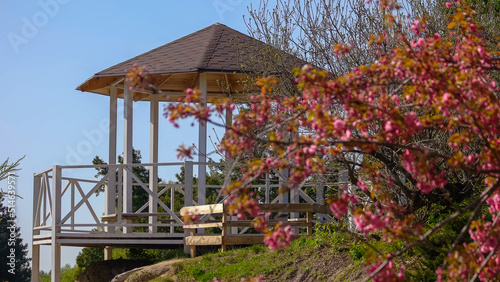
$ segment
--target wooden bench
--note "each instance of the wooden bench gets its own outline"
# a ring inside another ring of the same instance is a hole
[[[222,251],[226,251],[227,245],[242,245],[263,244],[264,234],[245,234],[229,235],[227,231],[229,227],[251,227],[252,220],[234,220],[230,219],[227,208],[222,204],[214,204],[212,205],[206,205],[183,207],[180,212],[181,216],[194,215],[222,215],[221,221],[209,222],[203,222],[191,224],[186,224],[182,227],[190,232],[189,236],[184,238],[184,244],[190,247],[190,253],[191,257],[196,257],[196,246],[209,245],[221,245]],[[307,228],[307,234],[312,236],[313,228],[313,213],[332,214],[328,206],[315,204],[302,204],[260,204],[259,206],[262,212],[281,213],[305,213],[307,217],[294,219],[286,217],[284,220],[268,219],[268,225],[273,226],[281,221],[286,225],[294,227],[302,227]],[[221,234],[205,235],[196,234],[196,229],[214,228],[222,228]]]

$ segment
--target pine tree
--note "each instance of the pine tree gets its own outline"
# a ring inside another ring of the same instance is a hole
[[[28,245],[23,243],[23,239],[21,237],[20,229],[17,225],[17,218],[15,214],[16,209],[14,207],[13,202],[16,196],[7,194],[0,194],[0,262],[0,281],[7,281],[11,282],[24,281],[30,281],[31,275],[31,268],[29,262],[31,259],[27,257],[28,251]],[[4,205],[4,200],[6,200],[6,205]]]

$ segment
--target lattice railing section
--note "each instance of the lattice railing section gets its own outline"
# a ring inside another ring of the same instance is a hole
[[[220,165],[212,163],[197,163],[187,161],[183,163],[134,164],[71,166],[57,166],[34,175],[33,230],[34,238],[44,234],[76,234],[80,233],[121,235],[143,233],[160,233],[164,236],[184,236],[180,211],[183,206],[199,205],[200,200],[196,192],[201,186],[193,182],[193,168],[199,165],[209,166]],[[299,203],[324,204],[324,191],[340,183],[302,183],[299,189],[292,189],[289,194],[279,194],[280,188],[287,183],[277,178],[277,172],[272,179],[268,174],[251,187],[259,195],[261,203]],[[155,183],[146,183],[133,173],[134,166],[141,166],[151,169],[160,169],[159,175],[163,175],[161,169],[168,168],[170,177],[184,168],[184,183]],[[201,204],[223,203],[224,197],[213,197],[223,187],[219,185],[203,185],[206,190],[215,189],[215,193],[205,193],[212,196],[211,199],[204,199]],[[93,177],[97,168],[105,169],[107,173],[100,179]],[[241,234],[247,232],[248,228],[231,228],[231,234]],[[320,221],[334,221],[329,215],[317,215]],[[289,218],[298,218],[298,214],[290,213]],[[204,220],[210,220],[210,214]],[[127,176],[131,181],[127,182]]]

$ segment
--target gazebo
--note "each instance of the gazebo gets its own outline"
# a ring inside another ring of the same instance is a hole
[[[109,141],[108,174],[100,180],[94,181],[66,177],[64,171],[70,169],[93,169],[98,166],[56,166],[36,174],[34,178],[33,215],[33,244],[32,281],[38,281],[40,254],[40,245],[51,245],[52,281],[60,281],[61,246],[97,246],[106,247],[105,258],[110,259],[112,247],[151,247],[168,244],[182,244],[183,233],[174,232],[174,227],[183,225],[177,211],[173,211],[173,204],[160,202],[160,194],[170,191],[173,198],[176,187],[158,184],[158,167],[172,163],[158,163],[158,129],[159,102],[174,102],[185,95],[186,88],[199,88],[204,103],[213,99],[229,97],[236,100],[245,98],[240,94],[258,90],[247,82],[251,73],[266,73],[255,60],[264,52],[282,53],[262,42],[221,24],[217,23],[99,72],[80,85],[77,90],[109,96]],[[133,116],[133,101],[150,101],[150,151],[148,163],[140,165],[149,167],[150,183],[143,183],[134,176],[131,168],[138,164],[132,164]],[[207,124],[199,123],[198,151],[198,162],[173,163],[184,167],[187,181],[181,189],[185,200],[183,205],[205,204],[206,180]],[[161,90],[162,94],[143,89],[130,89],[125,77],[126,71],[134,64],[147,67],[155,85]],[[116,164],[117,148],[118,98],[123,98],[123,164]],[[149,204],[136,211],[132,210],[132,185],[143,187],[149,195]],[[90,203],[90,196],[104,186],[104,215],[98,218]],[[147,217],[149,233],[139,234],[132,232],[132,220],[140,216]],[[95,222],[88,224],[77,224],[75,213],[86,205]],[[197,202],[193,202],[193,187],[192,178],[194,165],[198,170],[198,193]],[[293,56],[284,54],[282,61],[298,68],[303,62]],[[66,214],[61,208],[63,197],[71,197],[67,201],[71,203]],[[159,226],[170,226],[170,233],[156,233]],[[226,112],[226,122],[232,121],[232,112]],[[166,216],[165,225],[159,220],[160,216]],[[88,190],[82,188],[85,183],[91,186]],[[158,213],[159,205],[166,212]],[[92,227],[98,230],[88,230]]]

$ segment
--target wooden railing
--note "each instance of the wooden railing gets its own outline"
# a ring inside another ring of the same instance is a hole
[[[191,257],[196,257],[196,246],[216,245],[220,245],[222,251],[226,251],[228,245],[242,245],[263,244],[264,234],[231,234],[228,232],[231,227],[247,228],[251,227],[252,220],[238,220],[228,214],[227,206],[220,204],[213,205],[203,205],[199,206],[183,207],[180,212],[181,216],[203,216],[207,215],[216,216],[221,216],[221,220],[208,220],[191,224],[184,224],[184,229],[189,230],[189,236],[184,238],[184,244],[190,247],[190,253]],[[312,235],[313,231],[313,213],[325,215],[332,214],[328,207],[324,205],[303,203],[295,203],[291,204],[260,204],[259,206],[262,212],[270,212],[271,216],[268,220],[268,225],[273,226],[278,223],[282,222],[295,228],[306,228],[306,235]],[[203,230],[207,228],[220,228],[222,233],[210,234],[197,234],[197,230]],[[279,218],[282,214],[294,213],[300,215],[294,219],[287,216],[283,218]],[[273,220],[272,214],[276,215]],[[304,217],[299,216],[304,213]]]
[[[35,237],[44,232],[49,233],[74,232],[132,233],[132,228],[143,230],[148,233],[157,233],[158,228],[168,229],[167,233],[183,235],[182,227],[183,223],[179,215],[180,207],[174,208],[176,197],[183,196],[183,206],[191,206],[205,203],[205,199],[201,199],[193,193],[199,185],[193,183],[193,167],[201,164],[187,161],[176,163],[96,165],[64,166],[56,166],[34,175],[33,204],[33,233]],[[261,180],[260,184],[251,185],[251,189],[262,194],[262,202],[268,204],[293,202],[294,203],[304,202],[312,204],[323,203],[323,191],[330,184],[322,183],[304,183],[301,189],[293,189],[288,196],[277,193],[284,182],[276,179],[272,180],[267,176]],[[185,177],[185,183],[176,184],[156,183],[145,183],[132,173],[135,166],[141,166],[149,168],[157,168],[174,167],[176,172],[180,172],[180,167],[184,167]],[[136,210],[132,210],[131,188],[145,190],[150,200]],[[96,168],[106,168],[108,173],[100,179],[92,179]],[[316,189],[316,196],[307,195],[302,189],[312,186]],[[163,202],[160,197],[170,193],[170,203]],[[203,185],[208,189],[222,189],[219,185]],[[139,223],[134,219],[148,217],[148,222]],[[327,215],[322,215],[327,222],[333,219]],[[216,163],[202,163],[207,166],[220,165]],[[239,233],[245,233],[249,228],[239,229]],[[102,188],[105,190],[95,197],[97,191]],[[86,176],[80,176],[80,171],[86,171]],[[126,182],[128,176],[130,180],[128,188]],[[221,197],[217,200],[220,203],[225,199]],[[293,212],[290,217],[298,217]]]
[[[147,228],[149,233],[156,233],[159,227],[167,227],[171,233],[177,233],[183,237],[184,233],[180,227],[183,223],[179,216],[179,208],[174,209],[174,203],[180,195],[184,197],[184,205],[198,204],[193,198],[193,190],[198,186],[193,184],[193,167],[200,164],[192,162],[178,163],[134,164],[63,166],[56,166],[34,175],[33,204],[33,233],[35,237],[44,232],[58,233],[65,232],[95,232],[113,233],[117,232],[130,233],[133,227]],[[180,167],[184,167],[186,182],[180,184],[154,183],[145,183],[133,174],[132,168],[137,166],[150,167],[177,167],[174,172],[180,172]],[[149,202],[132,211],[131,189],[140,189],[145,191],[149,198]],[[100,179],[90,179],[95,173],[95,169],[101,169],[106,168],[108,173]],[[152,219],[147,223],[140,223],[131,220],[146,217]],[[168,193],[170,194],[170,203],[163,202],[160,197]],[[125,182],[126,174],[132,179],[131,184],[127,190]],[[88,177],[72,177],[80,173],[92,176]],[[96,195],[96,192],[101,189],[105,190]],[[219,164],[203,163],[208,166]],[[155,205],[151,206],[152,201]]]

